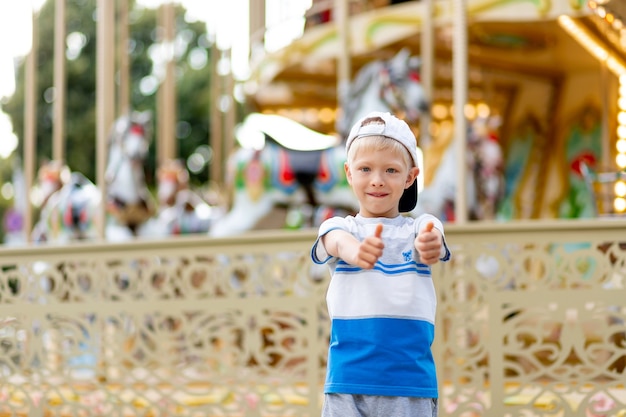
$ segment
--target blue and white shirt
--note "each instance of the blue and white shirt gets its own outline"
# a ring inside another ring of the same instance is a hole
[[[442,223],[432,215],[424,214],[416,219],[400,215],[395,218],[334,217],[323,222],[311,252],[312,260],[318,264],[328,263],[332,277],[326,297],[331,326],[325,393],[334,393],[431,398],[438,398],[436,371],[431,349],[434,336],[434,326],[437,301],[429,266],[420,262],[414,243],[417,234],[430,222],[443,233]],[[372,270],[365,270],[328,255],[320,238],[334,229],[346,230],[361,241],[374,234],[378,223],[383,223],[382,238],[386,244],[382,254]],[[447,261],[451,255],[444,240],[441,261]]]

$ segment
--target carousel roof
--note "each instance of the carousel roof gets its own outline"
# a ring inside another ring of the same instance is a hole
[[[600,68],[598,60],[585,50],[559,23],[558,18],[563,15],[569,16],[588,32],[607,42],[607,47],[619,52],[619,45],[610,41],[606,26],[587,6],[586,0],[521,1],[499,0],[467,0],[468,22],[469,86],[480,90],[490,74],[516,72],[532,77],[556,78],[569,71],[586,71]],[[261,110],[276,110],[280,108],[336,107],[337,60],[340,49],[337,27],[331,22],[308,28],[302,37],[278,52],[266,55],[252,65],[253,70],[248,85],[252,102]],[[409,1],[351,16],[349,22],[351,53],[351,64],[353,75],[365,64],[376,59],[387,59],[405,46],[417,55],[421,50],[421,30],[425,13],[423,1]],[[434,79],[436,99],[444,100],[451,94],[453,31],[451,2],[435,1],[433,9],[434,21]]]

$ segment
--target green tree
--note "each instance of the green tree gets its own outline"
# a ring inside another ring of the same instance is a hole
[[[96,138],[96,0],[68,0],[66,4],[66,15],[68,42],[66,66],[67,93],[66,100],[66,160],[72,170],[81,172],[95,181]],[[199,146],[209,143],[210,81],[211,73],[210,50],[213,46],[208,41],[205,24],[201,22],[186,22],[185,17],[185,8],[176,4],[176,30],[178,54],[176,64],[178,135],[178,158],[186,158]],[[36,94],[37,100],[37,162],[52,158],[53,102],[54,1],[48,0],[41,9],[38,19],[38,65]],[[152,110],[156,116],[156,90],[141,91],[141,82],[153,74],[153,63],[149,55],[150,47],[158,39],[157,10],[136,7],[130,0],[129,27],[130,38],[128,48],[131,67],[131,108],[138,110]],[[18,138],[23,138],[24,114],[24,65],[18,72],[16,93],[3,107],[11,118]],[[146,178],[152,179],[155,168],[155,146],[151,146]],[[199,184],[208,180],[208,168],[192,176],[192,181]],[[22,152],[23,141],[18,149],[18,153]]]

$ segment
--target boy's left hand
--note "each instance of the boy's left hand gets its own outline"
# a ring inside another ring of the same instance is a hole
[[[433,227],[433,223],[429,222],[419,233],[414,242],[415,247],[420,257],[421,262],[427,265],[430,265],[438,262],[440,256],[443,240],[441,232]]]

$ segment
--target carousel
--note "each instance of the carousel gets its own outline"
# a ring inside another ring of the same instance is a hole
[[[34,182],[33,135],[26,129],[24,162],[25,188],[43,187],[36,219],[31,210],[12,211],[6,225],[23,225],[24,232],[7,228],[7,242],[81,239],[99,236],[116,242],[140,236],[163,237],[184,233],[207,233],[212,236],[235,235],[249,230],[312,227],[330,215],[354,212],[356,202],[342,180],[341,142],[352,122],[373,108],[402,115],[414,128],[424,155],[419,202],[413,215],[428,211],[449,222],[554,218],[587,218],[622,215],[626,210],[624,175],[626,142],[621,92],[624,72],[622,10],[612,2],[562,1],[552,2],[472,2],[457,5],[411,1],[373,4],[357,1],[317,2],[306,12],[303,35],[279,51],[251,56],[251,77],[240,82],[246,94],[248,114],[237,115],[234,106],[212,116],[212,154],[211,177],[222,193],[207,197],[189,189],[184,173],[166,175],[176,160],[173,66],[166,64],[158,115],[139,114],[128,107],[128,77],[120,78],[117,104],[114,89],[102,88],[99,98],[97,177],[93,184],[77,187],[74,182],[48,186]],[[158,196],[149,193],[142,172],[148,146],[158,148]],[[56,105],[51,159],[56,167],[64,161],[64,112]],[[105,57],[98,76],[102,85],[110,83],[110,73],[128,74],[128,63],[121,59],[115,69],[113,56]],[[174,38],[171,10],[161,13],[164,42]],[[214,101],[235,82],[214,73]],[[50,200],[48,194],[64,185],[73,188]],[[102,205],[94,192],[86,196],[93,185],[102,193]],[[63,56],[57,54],[56,69],[63,71]],[[251,4],[251,14],[261,14],[262,6]],[[252,37],[252,48],[257,51],[259,39]],[[59,91],[65,81],[57,77]],[[24,123],[33,124],[34,113]]]
[[[623,87],[625,80],[623,5],[617,1],[509,1],[454,2],[409,1],[377,7],[359,1],[346,2],[351,8],[342,9],[339,2],[322,2],[309,11],[304,35],[283,49],[256,60],[248,85],[253,103],[261,113],[285,115],[319,131],[346,134],[340,123],[352,99],[345,94],[349,86],[354,90],[379,81],[364,80],[356,74],[371,61],[386,61],[402,49],[421,60],[420,77],[431,107],[414,126],[425,155],[424,198],[428,210],[450,220],[495,219],[499,220],[620,216],[625,212],[623,173],[625,166]],[[472,171],[476,171],[474,183],[455,187],[462,163],[452,155],[457,147]],[[477,145],[479,137],[488,137],[489,148]],[[393,111],[409,116],[400,106],[391,106]],[[453,178],[452,184],[442,184],[440,177]],[[382,69],[377,78],[384,80],[387,73]],[[430,185],[440,191],[431,196]],[[479,160],[487,152],[486,161]]]

